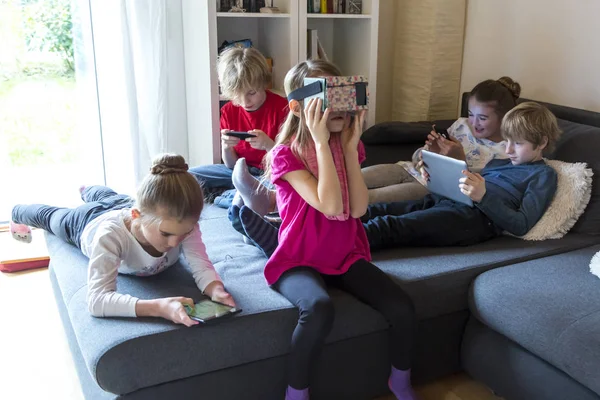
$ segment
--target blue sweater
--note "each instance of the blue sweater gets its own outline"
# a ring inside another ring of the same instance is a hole
[[[485,178],[486,193],[480,202],[475,204],[497,227],[514,235],[519,236],[525,235],[540,219],[553,199],[557,186],[557,173],[542,160],[515,166],[507,159],[501,160],[497,159],[489,162],[481,172],[481,176]]]

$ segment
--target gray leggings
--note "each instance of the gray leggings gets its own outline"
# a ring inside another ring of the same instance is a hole
[[[289,365],[289,385],[296,389],[303,389],[309,386],[310,374],[318,358],[326,337],[330,331],[334,320],[334,310],[333,303],[326,289],[328,285],[344,290],[381,313],[390,325],[390,349],[392,365],[397,369],[406,370],[410,368],[416,327],[416,318],[413,304],[409,296],[382,271],[374,265],[364,260],[359,260],[343,275],[321,275],[311,267],[297,267],[285,272],[272,287],[278,291],[299,309],[299,319],[292,337]]]

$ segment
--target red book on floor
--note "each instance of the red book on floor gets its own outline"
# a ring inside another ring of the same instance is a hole
[[[31,231],[33,239],[31,243],[24,243],[14,240],[11,234],[7,231],[0,233],[0,272],[14,272],[32,269],[48,267],[50,259],[47,250],[43,230],[36,229]]]

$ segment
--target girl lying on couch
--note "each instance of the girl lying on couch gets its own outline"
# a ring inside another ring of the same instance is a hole
[[[94,186],[83,188],[80,193],[85,204],[73,209],[54,207],[40,204],[15,206],[12,211],[11,232],[30,230],[29,226],[43,229],[79,248],[89,259],[87,300],[90,313],[96,317],[134,317],[149,316],[160,317],[188,326],[199,324],[187,315],[184,305],[195,306],[192,298],[174,297],[142,300],[126,294],[116,293],[118,273],[140,276],[156,275],[176,263],[182,251],[185,255],[193,276],[199,289],[215,301],[234,306],[233,298],[226,290],[207,255],[198,222],[203,206],[203,195],[199,183],[189,172],[183,156],[166,154],[156,157],[150,172],[139,186],[135,202],[127,196],[118,194],[106,187]],[[30,236],[12,234],[25,242],[30,240]]]

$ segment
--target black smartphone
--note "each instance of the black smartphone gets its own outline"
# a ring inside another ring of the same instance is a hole
[[[447,129],[440,129],[436,127],[434,128],[435,132],[442,136],[446,139],[450,139],[450,137]]]
[[[213,301],[209,299],[205,299],[198,302],[192,307],[188,305],[183,305],[187,313],[191,319],[204,323],[214,320],[233,315],[242,311],[240,308],[234,307]]]
[[[225,135],[235,137],[240,138],[238,139],[244,140],[248,138],[255,137],[257,135],[246,132],[236,131],[231,131],[223,135]]]

